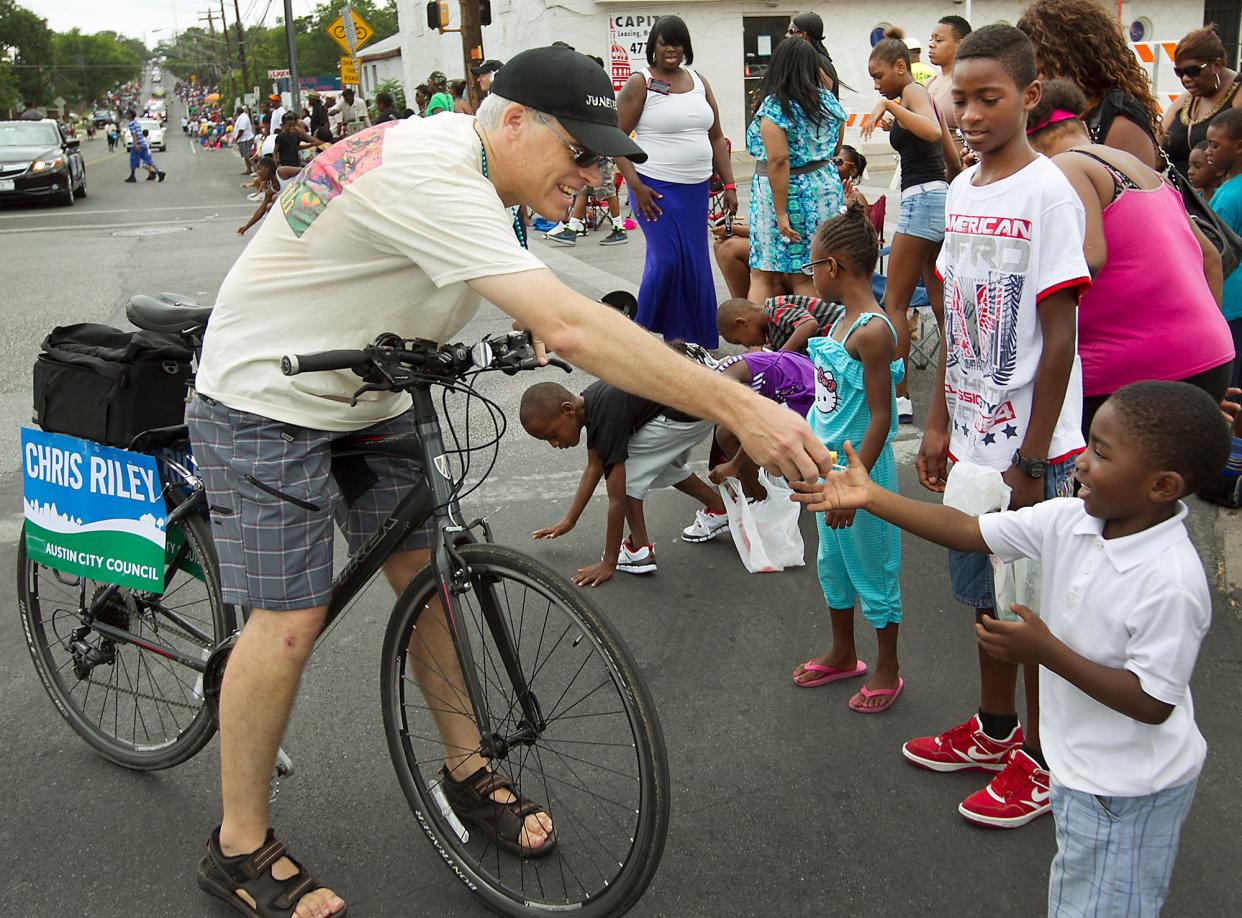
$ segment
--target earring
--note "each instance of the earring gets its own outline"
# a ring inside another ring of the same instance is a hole
[[[1215,76],[1215,86],[1216,90],[1220,90],[1220,74],[1218,69]]]

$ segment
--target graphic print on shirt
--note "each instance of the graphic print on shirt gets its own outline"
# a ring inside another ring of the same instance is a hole
[[[341,194],[344,187],[382,163],[383,131],[401,122],[389,121],[369,128],[344,138],[313,159],[280,193],[280,207],[294,235],[300,238],[334,198]]]
[[[821,367],[816,367],[815,374],[815,408],[822,413],[830,413],[836,410],[839,400],[838,383],[832,371]]]
[[[1031,253],[1031,221],[1019,219],[984,217],[952,214],[949,218],[945,243],[950,267],[944,277],[947,376],[959,375],[972,382],[973,391],[947,392],[954,403],[952,424],[964,434],[979,436],[986,446],[996,442],[996,437],[1017,438],[1018,427],[1012,423],[1016,416],[1013,404],[1005,395],[1017,367],[1017,353],[1019,309]]]

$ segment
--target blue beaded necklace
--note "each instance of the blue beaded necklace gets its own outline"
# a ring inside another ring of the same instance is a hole
[[[528,248],[527,229],[520,218],[520,207],[511,209],[513,216],[513,226],[514,232],[520,244],[524,249]],[[482,170],[482,174],[484,178],[489,178],[487,154],[485,144],[480,135]]]

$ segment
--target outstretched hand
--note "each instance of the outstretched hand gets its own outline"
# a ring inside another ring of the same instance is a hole
[[[532,534],[532,539],[553,539],[565,534],[574,528],[574,523],[563,519],[552,526],[535,530]]]
[[[727,426],[737,432],[746,453],[758,465],[789,480],[817,480],[820,475],[830,470],[834,459],[802,417],[773,401],[756,396],[751,411],[733,418]]]
[[[807,512],[852,511],[866,507],[870,495],[871,481],[869,473],[853,449],[851,442],[847,440],[842,447],[849,466],[845,470],[830,470],[821,483],[790,481],[791,488],[796,492],[791,499],[804,505]],[[833,519],[840,519],[845,526],[846,514],[834,514]]]
[[[976,624],[977,642],[989,655],[1001,661],[1016,664],[1038,664],[1044,659],[1051,641],[1055,640],[1047,626],[1032,610],[1022,604],[1014,604],[1009,608],[1022,620],[1018,622],[1002,621],[986,615]]]

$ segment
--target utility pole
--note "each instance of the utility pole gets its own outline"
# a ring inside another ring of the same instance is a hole
[[[213,83],[218,83],[220,70],[217,49],[217,42],[214,24],[214,15],[213,11],[209,9],[206,17],[209,24],[212,45],[211,52],[213,72]],[[199,21],[201,22],[203,18],[200,14]]]
[[[237,37],[238,54],[243,85],[243,97],[251,86],[249,79],[244,47],[244,31],[240,17],[239,4],[239,0],[234,0],[235,16],[235,22]]]
[[[283,0],[285,34],[288,53],[290,75],[291,109],[296,112],[300,112],[300,88],[296,58],[296,44],[293,24],[292,5],[291,0]]]
[[[460,28],[465,66],[465,78],[468,96],[472,108],[477,109],[482,100],[482,94],[470,69],[483,61],[482,36],[482,27],[478,0],[460,0],[461,28]]]
[[[234,85],[233,75],[234,69],[232,50],[232,45],[229,39],[229,32],[225,15],[224,0],[220,0],[220,6],[222,29],[222,33],[224,37],[227,58],[229,77],[228,82],[230,86]],[[233,100],[229,98],[227,107],[230,112],[232,108]]]

